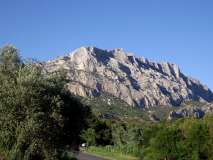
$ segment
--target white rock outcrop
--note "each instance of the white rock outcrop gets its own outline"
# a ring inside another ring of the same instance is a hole
[[[184,75],[176,64],[166,63],[158,63],[150,61],[142,57],[138,58],[131,54],[125,53],[123,49],[104,50],[93,47],[82,47],[77,49],[68,55],[45,63],[44,66],[49,73],[60,68],[67,70],[67,75],[70,80],[68,86],[71,92],[77,95],[88,97],[100,96],[102,93],[106,93],[118,98],[128,103],[129,105],[143,107],[150,107],[167,105],[176,106],[184,102],[194,100],[206,102],[213,102],[213,94],[207,87],[202,85],[199,81],[195,80]]]

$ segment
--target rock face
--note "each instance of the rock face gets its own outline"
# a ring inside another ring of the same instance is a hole
[[[103,50],[93,47],[82,47],[77,49],[68,55],[45,63],[44,66],[48,72],[52,72],[61,68],[67,70],[67,75],[70,80],[68,87],[71,92],[77,95],[85,97],[95,97],[99,96],[103,93],[106,93],[115,97],[119,98],[132,106],[146,107],[150,107],[166,105],[177,106],[184,102],[194,100],[204,102],[213,102],[213,94],[207,87],[202,85],[199,81],[193,79],[186,76],[182,73],[177,65],[169,63],[156,63],[148,60],[142,57],[138,58],[132,54],[124,52],[123,49]]]
[[[200,118],[204,117],[204,115],[208,114],[213,115],[213,105],[207,104],[209,105],[205,106],[200,107],[202,106],[190,107],[185,107],[180,109],[176,111],[171,111],[168,118],[169,120],[173,120],[176,119],[189,117]]]

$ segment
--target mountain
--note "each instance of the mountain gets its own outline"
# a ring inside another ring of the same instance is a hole
[[[170,120],[174,120],[174,119],[190,117],[199,118],[197,119],[202,118],[206,115],[213,115],[213,104],[201,104],[197,105],[196,104],[192,105],[185,105],[185,106],[180,108],[176,110],[171,111],[169,114],[168,119]]]
[[[213,94],[207,86],[202,85],[199,81],[184,75],[176,64],[169,63],[165,62],[161,63],[152,62],[145,58],[141,57],[136,57],[131,53],[127,53],[122,49],[104,50],[94,47],[82,47],[75,50],[68,55],[44,63],[45,69],[49,72],[55,71],[62,68],[67,71],[67,76],[70,81],[68,85],[69,90],[76,95],[84,97],[98,97],[105,94],[118,98],[131,106],[135,106],[147,108],[158,106],[178,106],[188,101],[211,102],[213,101]]]

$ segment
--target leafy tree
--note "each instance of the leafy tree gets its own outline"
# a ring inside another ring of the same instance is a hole
[[[17,50],[11,46],[2,47],[0,54],[0,148],[5,151],[10,159],[15,160],[44,160],[42,159],[53,160],[60,159],[60,156],[63,150],[69,146],[69,149],[77,147],[80,141],[80,133],[88,124],[87,120],[91,115],[90,109],[82,104],[81,104],[79,100],[73,97],[65,87],[64,87],[67,81],[60,72],[49,73],[44,74],[42,67],[37,64],[27,63],[22,63],[22,61]]]
[[[187,155],[190,159],[197,160],[201,160],[208,159],[209,152],[208,154],[209,149],[209,145],[208,141],[210,140],[209,130],[206,124],[201,121],[193,121],[193,123],[189,126],[187,131],[185,131],[186,135],[185,134],[186,138],[185,144],[187,149]]]
[[[184,119],[170,123],[171,122],[162,124],[161,123],[161,127],[144,146],[145,150],[142,159],[146,160],[157,159],[161,160],[165,159],[170,160],[186,160],[190,159],[195,160],[199,160],[212,159],[213,157],[212,151],[213,147],[213,140],[211,135],[213,118],[212,116],[204,119],[199,120],[191,118],[192,119]]]
[[[16,69],[17,71],[17,69],[22,63],[21,58],[20,58],[18,50],[13,46],[11,45],[7,46],[6,46],[1,49],[0,50],[0,66],[1,66],[0,68],[2,73],[4,73],[8,75],[9,74],[13,74]]]
[[[81,137],[85,142],[86,140],[87,145],[94,146],[97,144],[96,141],[96,133],[94,129],[92,128],[88,128],[88,129],[83,131],[81,135]]]
[[[147,156],[150,157],[157,156],[153,159],[159,159],[159,160],[163,159],[168,160],[178,159],[179,154],[180,155],[178,146],[179,147],[178,143],[181,139],[181,136],[180,131],[174,128],[164,128],[157,133],[156,137],[152,138],[150,142],[150,147],[149,145],[148,151],[149,151]],[[151,155],[148,154],[152,153],[151,154]]]
[[[100,120],[96,118],[95,120],[94,118],[92,123],[90,123],[90,128],[87,128],[89,129],[83,131],[81,135],[82,140],[86,142],[89,145],[94,145],[92,146],[99,145],[103,145],[101,146],[110,145],[112,144],[112,132],[111,128],[110,123],[108,123],[102,120]]]
[[[128,137],[127,126],[125,124],[121,123],[116,123],[118,124],[114,124],[112,127],[113,132],[112,133],[113,141],[115,145],[126,145],[128,142]]]

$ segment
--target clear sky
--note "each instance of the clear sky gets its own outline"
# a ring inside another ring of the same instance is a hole
[[[136,53],[137,56],[143,56],[156,61],[169,61],[178,64],[184,73],[196,78],[213,89],[213,1],[211,0],[0,0],[0,46],[7,44],[13,44],[20,50],[22,57],[27,58],[32,57],[41,60],[48,60],[67,53],[78,47],[90,45],[105,49],[119,48]]]

